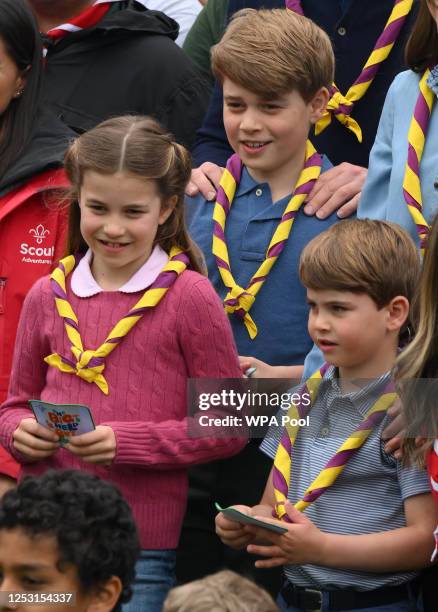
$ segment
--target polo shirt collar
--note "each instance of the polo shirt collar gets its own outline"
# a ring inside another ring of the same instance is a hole
[[[357,411],[364,417],[370,408],[377,400],[384,390],[390,380],[391,372],[387,372],[377,379],[373,380],[357,391],[347,393],[343,393],[338,383],[339,379],[338,369],[334,366],[330,366],[323,377],[331,386],[334,391],[341,397],[350,401]]]
[[[246,166],[243,166],[241,177],[238,188],[236,194],[236,198],[246,195],[252,191],[258,188],[263,189],[268,189],[270,194],[270,189],[268,183],[264,182],[259,184],[250,174]],[[322,154],[322,167],[321,169],[322,173],[326,171],[332,167],[332,165],[326,156]],[[291,194],[290,194],[283,199],[285,200],[291,197]]]
[[[238,190],[235,197],[239,197],[249,193],[257,188],[269,188],[267,183],[258,183],[249,173],[245,165],[242,170],[241,179],[239,183]]]
[[[156,245],[147,261],[141,267],[124,285],[117,290],[123,293],[133,293],[146,290],[156,279],[165,265],[167,264],[169,259],[167,253],[158,245]],[[84,298],[90,297],[98,294],[104,291],[98,284],[92,275],[90,266],[92,258],[92,251],[89,249],[79,263],[73,272],[71,278],[71,288],[73,292],[77,297]]]

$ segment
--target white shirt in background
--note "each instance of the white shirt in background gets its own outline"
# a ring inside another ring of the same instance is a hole
[[[180,32],[176,42],[180,46],[182,46],[186,36],[197,16],[203,7],[199,0],[138,0],[149,9],[161,11],[178,22],[180,28]]]

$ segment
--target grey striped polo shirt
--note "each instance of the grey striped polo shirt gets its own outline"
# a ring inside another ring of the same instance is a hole
[[[408,497],[431,491],[426,472],[415,468],[403,468],[392,456],[384,452],[381,434],[389,420],[386,416],[383,421],[371,434],[361,449],[351,458],[346,467],[334,484],[306,509],[305,513],[320,530],[329,533],[358,535],[398,529],[406,525],[403,503]],[[330,367],[326,373],[311,411],[309,427],[301,428],[292,452],[292,472],[288,498],[293,503],[297,502],[328,461],[363,419],[366,413],[382,392],[389,379],[389,374],[369,383],[357,392],[342,394],[336,378],[336,368]],[[364,591],[405,582],[415,577],[416,573],[376,573],[344,569],[335,569],[308,564],[301,566],[285,566],[284,570],[288,579],[296,585],[329,590],[347,588]],[[282,427],[271,427],[260,447],[269,457],[274,458],[282,433]]]

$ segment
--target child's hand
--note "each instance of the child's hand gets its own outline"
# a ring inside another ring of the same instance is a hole
[[[296,509],[288,501],[285,506],[286,511],[293,524],[264,517],[254,516],[265,521],[288,529],[288,533],[280,534],[252,525],[246,525],[244,530],[253,534],[255,538],[269,541],[272,545],[260,545],[250,544],[247,548],[247,552],[268,558],[264,560],[259,560],[255,562],[256,567],[267,568],[285,565],[300,565],[310,563],[318,564],[324,544],[325,536],[305,515]]]
[[[54,454],[60,448],[59,439],[57,435],[49,429],[42,426],[32,417],[22,419],[18,427],[13,434],[13,444],[15,449],[23,455],[30,461],[37,461],[45,459]]]
[[[69,443],[65,445],[65,448],[80,458],[85,462],[97,464],[105,464],[109,465],[115,457],[116,453],[116,438],[113,430],[110,426],[98,425],[94,431],[71,437]]]
[[[260,360],[253,357],[245,356],[239,356],[239,363],[243,374],[245,374],[247,370],[251,368],[256,368],[251,375],[252,378],[274,378],[278,377],[277,368],[266,363]]]
[[[250,542],[254,541],[255,537],[246,531],[244,525],[238,522],[230,520],[222,513],[217,514],[215,520],[216,528],[216,532],[224,544],[236,550],[244,549]],[[243,505],[235,505],[234,508],[247,515],[251,515],[251,508]]]

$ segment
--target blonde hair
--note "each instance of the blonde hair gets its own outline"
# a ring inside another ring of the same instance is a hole
[[[300,278],[306,288],[321,290],[327,289],[367,294],[375,303],[379,309],[386,305],[396,296],[403,296],[412,302],[420,271],[419,258],[414,242],[406,231],[398,225],[383,221],[364,219],[354,219],[339,222],[320,234],[307,244],[302,253],[300,260]]]
[[[217,573],[175,588],[170,591],[163,608],[163,612],[278,612],[279,609],[269,594],[250,580],[228,570],[224,570]]]
[[[437,390],[434,384],[428,381],[418,379],[436,378],[438,374],[438,309],[437,305],[438,287],[438,216],[434,221],[430,232],[421,275],[418,296],[418,315],[415,320],[415,328],[416,334],[412,342],[400,355],[396,363],[396,376],[402,401],[402,409],[405,419],[405,427],[406,431],[403,442],[403,459],[406,464],[413,463],[423,465],[426,452],[438,434],[438,412],[436,408]],[[418,436],[429,438],[420,447],[416,446],[415,439]]]
[[[211,49],[212,70],[216,78],[222,83],[225,77],[254,93],[268,99],[297,90],[305,101],[309,102],[321,87],[330,88],[334,77],[334,55],[330,40],[326,33],[311,20],[284,9],[265,10],[243,9],[234,15],[220,42]]]
[[[84,252],[87,247],[80,232],[80,210],[78,202],[84,175],[87,170],[110,175],[120,172],[125,172],[141,179],[154,180],[163,203],[176,196],[177,202],[170,216],[158,229],[154,244],[159,244],[168,254],[173,246],[177,246],[186,251],[193,269],[205,274],[204,260],[201,252],[189,236],[184,219],[184,193],[191,174],[191,158],[187,150],[179,144],[154,119],[138,116],[123,116],[107,120],[82,135],[71,144],[65,156],[65,169],[71,185],[67,253]]]

